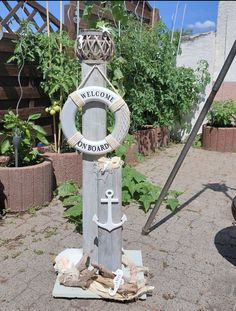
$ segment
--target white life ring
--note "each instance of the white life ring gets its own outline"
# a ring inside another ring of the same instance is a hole
[[[107,153],[119,147],[126,135],[127,135],[130,123],[130,113],[127,105],[123,99],[119,95],[104,87],[92,86],[94,87],[87,87],[79,89],[70,94],[62,109],[61,116],[61,120],[62,130],[69,144],[82,153],[91,154],[96,154],[98,155]],[[95,101],[97,101],[105,104],[115,115],[115,125],[111,134],[107,136],[102,140],[96,141],[91,141],[87,139],[76,129],[75,122],[75,118],[78,108],[81,109],[81,107]]]

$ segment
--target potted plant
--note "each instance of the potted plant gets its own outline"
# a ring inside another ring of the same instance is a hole
[[[219,102],[214,102],[207,116],[207,124],[203,125],[202,136],[203,149],[224,152],[236,152],[236,129],[235,125],[236,113],[236,103],[232,100],[228,100],[223,102],[217,101]]]
[[[4,116],[2,120],[3,125],[3,129],[1,132],[2,139],[0,145],[0,155],[9,158],[5,163],[5,167],[1,166],[0,169],[0,210],[6,209],[12,212],[24,211],[33,206],[36,206],[44,204],[51,201],[52,196],[52,166],[50,162],[43,159],[34,147],[38,140],[39,141],[45,144],[49,143],[45,137],[46,133],[42,127],[34,123],[34,121],[40,118],[40,113],[31,114],[27,120],[22,120],[18,114],[16,114],[12,111],[8,111]]]
[[[73,55],[73,49],[74,43],[66,32],[37,33],[32,28],[32,23],[23,21],[21,31],[17,34],[18,38],[15,42],[16,46],[13,57],[10,58],[9,62],[13,61],[17,61],[18,65],[22,66],[22,54],[26,62],[37,64],[37,69],[42,76],[42,80],[40,86],[45,94],[50,98],[51,105],[44,110],[52,117],[53,131],[54,142],[47,148],[47,152],[43,155],[52,161],[55,180],[56,184],[69,179],[81,183],[81,158],[79,154],[70,149],[63,138],[60,123],[60,111],[69,94],[74,91],[78,82],[80,74],[80,66],[79,62]]]

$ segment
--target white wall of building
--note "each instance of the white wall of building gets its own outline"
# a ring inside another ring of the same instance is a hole
[[[219,1],[218,8],[217,26],[216,45],[215,61],[214,80],[216,79],[219,72],[233,44],[236,39],[236,1]],[[236,60],[235,58],[228,72],[224,81],[227,82],[236,82]]]
[[[208,32],[210,33],[199,34],[191,36],[188,36],[184,38],[181,44],[181,48],[182,52],[177,58],[177,66],[192,67],[190,68],[196,69],[200,60],[206,60],[209,66],[208,70],[212,79],[214,72],[215,45],[216,40],[216,36],[215,32]],[[210,82],[207,86],[201,100],[198,104],[197,109],[191,112],[187,118],[187,120],[190,126],[190,130],[194,125],[198,117],[200,112],[202,109],[206,98],[209,94],[211,90],[212,80]],[[188,135],[189,131],[181,131],[183,132],[178,133],[183,141]]]
[[[188,119],[190,119],[191,126],[193,126],[197,119],[206,99],[211,91],[212,84],[216,79],[231,48],[236,38],[236,1],[219,1],[218,7],[217,28],[216,32],[203,33],[191,36],[183,37],[181,45],[182,54],[177,57],[177,65],[180,66],[190,67],[195,69],[197,65],[197,62],[203,59],[207,61],[209,65],[209,72],[211,76],[211,81],[206,88],[204,99],[199,104],[197,111],[191,114]],[[231,98],[236,99],[236,60],[235,58],[221,88],[217,94],[216,99],[226,99]],[[182,137],[183,141],[187,135],[185,131]]]

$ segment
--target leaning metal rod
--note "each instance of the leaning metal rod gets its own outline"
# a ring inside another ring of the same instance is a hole
[[[215,96],[221,85],[227,73],[236,54],[236,41],[235,41],[221,70],[214,84],[211,92],[205,103],[203,108],[188,138],[186,143],[181,152],[162,190],[149,217],[144,226],[142,230],[142,234],[145,235],[149,234],[155,227],[155,225],[151,226],[154,219],[171,185],[189,150],[193,142],[193,141],[197,134],[206,116],[206,115],[210,108]]]

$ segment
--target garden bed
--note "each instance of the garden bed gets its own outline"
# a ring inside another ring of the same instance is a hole
[[[138,146],[139,152],[145,155],[149,155],[154,152],[158,147],[167,146],[169,142],[170,133],[168,129],[163,127],[160,127],[154,128],[150,126],[142,130],[139,130],[135,135],[138,142]]]
[[[236,127],[214,127],[206,125],[203,125],[203,132],[202,138],[203,148],[206,150],[216,151],[223,152],[236,152]]]
[[[12,212],[18,212],[25,211],[30,208],[34,206],[39,206],[50,202],[52,198],[52,167],[50,161],[44,161],[42,163],[30,166],[22,167],[0,167],[0,210],[6,209]]]
[[[48,152],[43,155],[47,158],[52,162],[53,172],[54,186],[58,185],[60,183],[64,182],[68,180],[72,180],[76,182],[80,185],[82,184],[82,155],[75,152],[67,153],[50,153]]]

